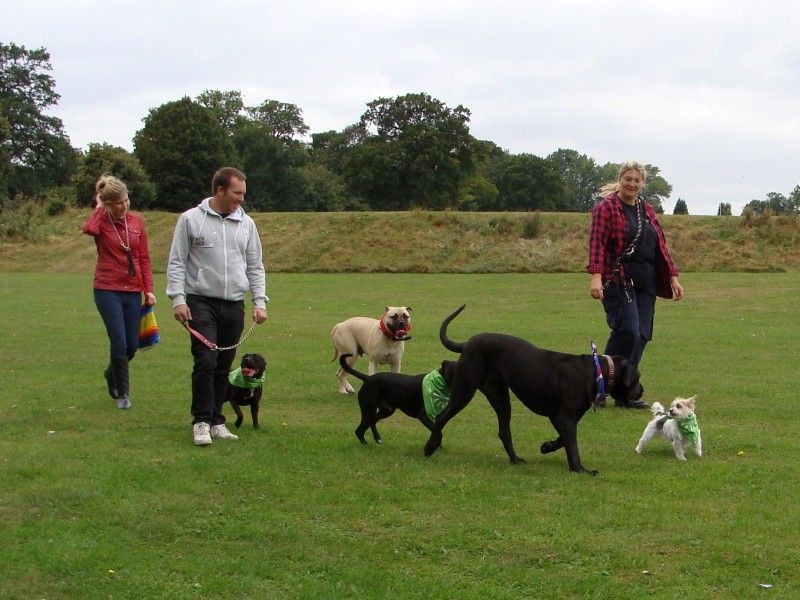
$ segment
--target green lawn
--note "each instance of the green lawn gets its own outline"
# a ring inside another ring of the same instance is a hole
[[[797,440],[800,360],[797,302],[800,274],[685,274],[686,301],[657,303],[656,332],[641,367],[646,400],[668,402],[675,396],[696,394],[705,455],[678,462],[666,442],[654,440],[640,457],[633,450],[650,413],[612,408],[588,412],[580,424],[579,441],[584,465],[601,470],[599,478],[569,473],[564,452],[540,456],[539,443],[554,436],[549,423],[515,401],[512,425],[516,449],[528,464],[511,466],[500,444],[493,412],[480,395],[445,428],[443,448],[428,460],[421,453],[428,431],[400,413],[380,424],[385,444],[362,447],[352,433],[359,420],[356,398],[338,395],[329,332],[334,323],[354,315],[378,316],[386,303],[411,305],[415,323],[402,366],[405,373],[426,372],[454,355],[441,347],[437,335],[440,319],[465,301],[468,309],[449,327],[450,338],[460,341],[483,330],[510,333],[555,350],[587,354],[591,338],[602,348],[608,333],[600,305],[589,298],[586,275],[274,275],[269,278],[270,320],[251,335],[242,350],[263,352],[269,363],[259,432],[244,423],[239,440],[196,449],[190,442],[188,335],[174,322],[163,292],[157,309],[163,342],[132,363],[132,411],[118,411],[106,394],[102,374],[108,343],[91,296],[90,274],[3,274],[0,278],[0,406],[3,416],[0,441],[0,598],[644,598],[787,598],[800,596],[797,486],[800,464]]]

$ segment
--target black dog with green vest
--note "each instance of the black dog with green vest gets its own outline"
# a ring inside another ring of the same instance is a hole
[[[244,416],[240,406],[250,406],[250,410],[254,428],[259,429],[259,409],[263,391],[263,384],[265,379],[266,361],[262,354],[250,353],[242,356],[240,367],[229,374],[229,384],[224,403],[229,401],[236,415],[235,427],[239,428],[242,424]]]
[[[380,372],[370,375],[357,371],[347,363],[348,354],[342,354],[338,359],[343,370],[364,382],[358,393],[358,398],[362,419],[354,433],[362,444],[366,444],[365,433],[370,428],[376,443],[383,443],[376,426],[377,422],[390,416],[398,409],[407,415],[420,421],[430,431],[436,416],[444,410],[449,399],[449,385],[454,375],[456,361],[443,361],[440,368],[426,374],[412,375],[390,372]]]

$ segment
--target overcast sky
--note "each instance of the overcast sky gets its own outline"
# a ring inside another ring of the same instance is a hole
[[[150,109],[187,95],[194,97],[206,89],[241,90],[247,106],[271,99],[298,105],[311,132],[339,130],[357,121],[371,100],[424,91],[452,108],[460,104],[471,110],[470,132],[513,153],[530,153],[543,157],[562,147],[576,150],[601,164],[635,159],[658,166],[674,191],[663,208],[670,214],[678,197],[686,200],[690,214],[716,214],[719,202],[729,202],[736,216],[750,199],[765,199],[767,192],[790,193],[800,180],[800,3],[784,1],[698,0],[491,1],[389,0],[173,1],[19,0],[0,5],[0,40],[49,50],[60,104],[51,112],[61,118],[73,145],[84,148],[91,142],[106,142],[132,150],[132,139]]]

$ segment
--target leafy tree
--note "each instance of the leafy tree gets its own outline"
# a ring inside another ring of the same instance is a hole
[[[237,130],[233,137],[234,144],[242,161],[242,167],[248,178],[248,189],[247,200],[252,209],[266,211],[289,211],[306,210],[303,199],[303,181],[297,170],[308,163],[308,154],[304,145],[298,141],[281,139],[273,135],[271,129],[264,124],[251,122]]]
[[[68,182],[77,165],[78,153],[71,146],[60,119],[44,114],[47,109],[57,104],[60,97],[55,91],[55,80],[47,73],[52,69],[49,54],[44,48],[29,50],[13,43],[7,45],[0,42],[0,158],[4,163],[2,176],[10,193],[36,194],[51,186],[63,185]]]
[[[221,125],[228,135],[232,135],[237,127],[241,125],[246,119],[244,102],[240,91],[229,91],[207,90],[196,97],[196,101],[203,106],[209,109],[215,118]]]
[[[788,205],[792,213],[797,214],[800,210],[800,185],[796,185],[790,194],[788,198]]]
[[[800,209],[800,186],[797,186],[788,197],[776,192],[767,193],[767,200],[751,200],[744,208],[743,213],[748,209],[756,214],[761,214],[767,212],[776,215],[780,215],[797,214]]]
[[[272,100],[266,100],[256,107],[251,107],[246,109],[252,121],[265,127],[268,132],[273,136],[286,142],[297,137],[303,136],[310,130],[302,118],[302,112],[296,105]]]
[[[238,161],[230,138],[211,110],[185,96],[180,100],[166,103],[150,111],[144,122],[144,127],[134,135],[134,153],[156,186],[156,199],[152,207],[174,211],[183,211],[194,205],[201,199],[210,195],[210,183],[213,173],[219,168],[226,165],[238,166]]]
[[[596,201],[597,191],[600,187],[601,175],[600,170],[593,159],[574,150],[566,149],[559,149],[551,154],[546,158],[554,165],[556,172],[560,175],[566,186],[568,200],[567,211],[586,212],[591,211]]]
[[[686,203],[683,199],[679,198],[676,202],[673,212],[673,214],[678,215],[688,215],[689,213],[688,208]]]
[[[349,188],[354,195],[365,198],[373,209],[392,210],[404,210],[413,206],[434,209],[457,206],[460,186],[474,170],[475,141],[469,133],[468,125],[470,113],[462,105],[452,109],[423,92],[390,98],[379,98],[369,103],[360,121],[365,137],[358,145],[349,149],[342,171]]]
[[[547,212],[566,210],[568,201],[567,187],[555,169],[552,162],[531,154],[507,155],[489,169],[489,177],[498,189],[499,195],[498,203],[501,210],[518,211],[526,211],[539,210]]]
[[[730,203],[721,202],[719,205],[717,215],[720,216],[732,216],[732,211]]]
[[[122,147],[115,146],[104,143],[91,143],[73,179],[73,185],[78,202],[90,206],[94,204],[95,186],[97,179],[105,173],[109,173],[123,180],[127,185],[133,209],[141,210],[149,207],[155,198],[155,188],[137,158]]]

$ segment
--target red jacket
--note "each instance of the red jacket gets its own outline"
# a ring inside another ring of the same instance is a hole
[[[152,270],[147,238],[143,220],[138,214],[126,212],[124,219],[114,220],[113,224],[105,208],[97,207],[91,214],[83,226],[83,232],[94,237],[98,256],[95,272],[93,288],[100,290],[123,291],[154,293]],[[126,242],[126,234],[125,221],[127,221],[127,236],[132,254],[135,272],[134,276],[128,275],[128,261],[126,253],[121,244]]]
[[[586,270],[590,273],[601,273],[604,284],[611,279],[614,262],[626,247],[625,239],[628,233],[628,224],[620,197],[615,193],[601,200],[593,209],[590,233],[590,244],[589,263]],[[678,276],[679,272],[673,261],[666,243],[665,237],[654,210],[650,204],[645,202],[645,217],[652,225],[657,237],[656,255],[655,259],[656,293],[659,297],[672,298],[672,292],[670,281],[671,276]],[[619,275],[621,280],[625,281],[624,260],[620,265]]]

